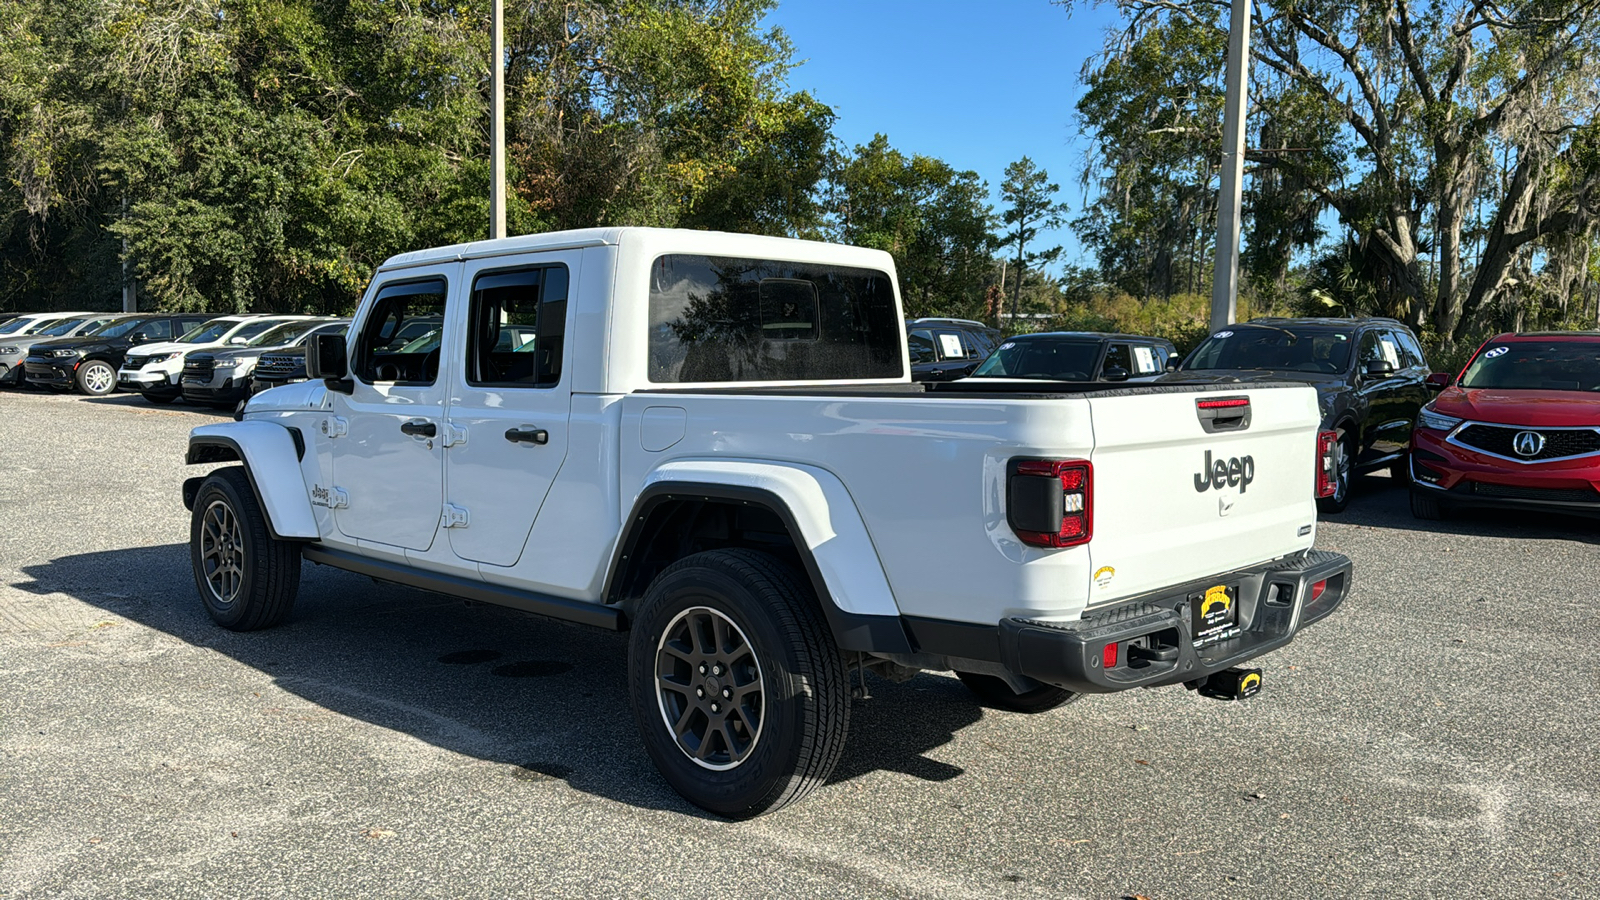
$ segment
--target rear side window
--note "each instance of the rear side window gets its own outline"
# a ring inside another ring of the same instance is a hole
[[[470,304],[467,361],[467,382],[475,386],[552,387],[560,382],[569,280],[567,267],[559,265],[480,274],[474,282]]]
[[[357,341],[351,372],[366,383],[432,384],[437,379],[446,297],[446,282],[440,278],[423,281],[387,285],[380,289]]]
[[[900,346],[905,323],[897,316],[892,279],[881,271],[818,264],[689,255],[666,255],[655,260],[650,275],[649,376],[652,383],[807,381],[902,377]]]

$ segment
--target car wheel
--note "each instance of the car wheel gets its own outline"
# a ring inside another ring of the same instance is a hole
[[[161,405],[171,404],[178,399],[179,395],[173,394],[157,394],[145,392],[141,392],[141,396],[150,403]]]
[[[1350,500],[1355,451],[1353,437],[1349,431],[1341,429],[1335,447],[1335,491],[1332,497],[1319,498],[1317,502],[1320,511],[1327,514],[1337,514],[1343,512],[1349,504]]]
[[[98,360],[93,360],[79,366],[74,380],[77,392],[92,396],[103,396],[112,392],[116,386],[116,372],[108,363]]]
[[[703,552],[681,559],[653,580],[634,618],[629,651],[629,683],[634,712],[645,748],[666,781],[689,802],[723,817],[744,818],[775,810],[796,800],[826,780],[842,754],[848,722],[848,673],[811,590],[791,569],[765,553],[735,549]]]
[[[290,613],[298,591],[301,563],[299,548],[294,543],[273,538],[249,480],[242,467],[217,469],[202,483],[196,495],[191,520],[191,557],[196,584],[205,610],[217,624],[234,631],[248,631],[272,627],[284,621]]]
[[[986,706],[1024,713],[1037,713],[1046,711],[1079,699],[1081,694],[1067,689],[1041,683],[1034,687],[1019,693],[1012,688],[1004,679],[990,675],[957,671],[956,675]]]
[[[1418,519],[1435,521],[1444,518],[1446,510],[1444,505],[1435,497],[1414,489],[1410,493],[1410,506],[1413,516]]]

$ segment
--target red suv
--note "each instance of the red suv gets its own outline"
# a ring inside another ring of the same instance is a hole
[[[1453,384],[1447,373],[1430,376],[1429,383],[1443,391],[1420,411],[1412,433],[1410,448],[1411,509],[1416,517],[1435,520],[1454,507],[1502,506],[1600,516],[1600,332],[1503,334],[1484,342]]]

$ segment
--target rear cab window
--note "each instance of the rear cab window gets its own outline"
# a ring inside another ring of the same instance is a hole
[[[892,279],[882,271],[824,264],[678,254],[660,256],[652,264],[649,287],[648,380],[658,384],[819,381],[904,378],[900,344],[906,327],[898,312]]]

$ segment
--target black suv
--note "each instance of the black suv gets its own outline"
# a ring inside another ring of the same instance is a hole
[[[1161,380],[1192,382],[1300,381],[1318,388],[1323,430],[1339,434],[1334,453],[1337,475],[1333,496],[1318,501],[1322,512],[1339,513],[1349,504],[1351,475],[1385,466],[1402,478],[1411,429],[1420,407],[1432,397],[1425,380],[1429,371],[1419,344],[1407,325],[1389,318],[1262,318],[1220,329],[1209,336],[1186,357],[1177,371]]]
[[[1001,333],[996,329],[977,321],[949,318],[919,318],[906,321],[913,381],[948,381],[968,375],[989,355],[1000,341]]]
[[[183,315],[131,314],[114,319],[88,334],[40,342],[33,345],[25,362],[25,376],[28,383],[64,389],[74,388],[81,393],[92,395],[109,394],[116,386],[118,372],[130,347],[141,344],[171,340],[211,317],[204,314]]]
[[[1166,371],[1178,359],[1174,345],[1166,339],[1138,335],[1092,332],[1046,332],[1013,336],[1007,340],[974,371],[972,379],[999,378],[1037,379],[1080,382],[1140,382],[1152,380]]]

